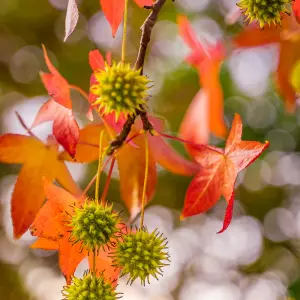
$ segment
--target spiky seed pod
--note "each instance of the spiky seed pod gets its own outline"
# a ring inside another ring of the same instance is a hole
[[[270,27],[271,24],[277,25],[281,25],[281,13],[289,13],[288,6],[293,0],[240,0],[237,4],[243,11],[244,15],[247,17],[246,19],[250,24],[253,20],[259,22],[260,27],[263,28],[267,23]]]
[[[146,76],[140,74],[140,70],[134,70],[130,68],[130,64],[126,64],[121,62],[117,64],[115,62],[110,66],[106,65],[105,69],[97,71],[94,74],[98,82],[98,83],[91,87],[91,92],[98,96],[98,97],[94,104],[99,106],[99,110],[103,109],[105,115],[114,111],[117,117],[122,113],[127,116],[129,115],[133,116],[136,112],[136,109],[140,109],[140,106],[146,104],[147,93],[149,80]]]
[[[83,278],[79,278],[73,277],[72,282],[70,285],[65,286],[62,292],[63,296],[64,296],[64,300],[115,300],[120,298],[119,294],[116,293],[114,288],[111,283],[107,282],[104,277],[103,274],[96,276],[90,272],[86,272]]]
[[[119,230],[117,226],[119,219],[119,215],[113,211],[113,207],[107,204],[103,205],[97,202],[90,200],[86,200],[84,204],[80,208],[75,207],[73,215],[70,224],[72,228],[71,239],[75,242],[81,242],[83,247],[89,251],[99,250],[100,248],[104,248],[105,245],[109,247],[112,239],[117,237]]]
[[[132,283],[138,278],[140,279],[142,284],[145,285],[146,278],[149,284],[150,275],[154,277],[158,280],[158,275],[162,275],[162,267],[167,266],[166,262],[169,261],[169,256],[166,238],[156,230],[151,233],[148,232],[146,228],[137,230],[136,232],[128,232],[122,236],[122,241],[119,241],[117,247],[112,255],[113,261],[113,266],[121,267],[121,276],[129,274],[129,278],[128,282]]]

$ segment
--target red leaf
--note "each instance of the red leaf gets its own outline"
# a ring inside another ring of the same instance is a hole
[[[209,135],[210,131],[209,126],[209,105],[208,98],[204,91],[200,90],[192,101],[188,108],[186,112],[183,120],[181,124],[179,132],[181,137],[184,139],[197,144],[208,144],[209,140]],[[193,156],[195,155],[195,148],[188,144],[185,145],[188,152]]]
[[[53,65],[50,60],[47,53],[45,46],[43,44],[43,48],[45,60],[49,70],[52,73],[41,73],[41,78],[45,87],[46,87],[47,91],[51,98],[52,98],[58,103],[66,107],[71,109],[72,107],[68,82],[64,79]]]
[[[294,0],[292,7],[295,18],[296,19],[299,24],[300,22],[300,1],[298,0]]]
[[[105,63],[102,54],[98,51],[100,50],[93,50],[89,52],[89,63],[93,71],[95,71],[99,69],[104,69],[105,65]]]
[[[248,166],[268,147],[269,143],[267,142],[264,144],[258,142],[241,140],[242,130],[242,124],[240,116],[236,113],[226,145],[224,150],[203,145],[198,147],[198,153],[195,158],[202,168],[191,183],[187,191],[185,201],[183,213],[183,217],[190,216],[206,211],[216,204],[222,194],[229,204],[227,210],[225,218],[223,231],[227,228],[230,222],[232,214],[233,196],[234,183],[239,172]]]
[[[116,33],[116,32],[122,20],[124,11],[125,3],[125,1],[121,0],[100,0],[100,3],[104,14],[112,28],[112,34],[114,38]]]
[[[151,152],[156,162],[157,162],[163,167],[173,173],[184,176],[190,176],[196,174],[199,170],[199,165],[196,163],[186,159],[181,155],[174,150],[162,137],[158,136],[153,136],[149,135],[149,144]],[[149,116],[149,119],[157,132],[163,132],[164,128],[164,121],[156,117]],[[142,129],[142,125],[137,122],[137,126],[140,125]]]
[[[73,157],[75,156],[76,148],[79,138],[79,127],[73,115],[72,110],[65,107],[57,103],[52,99],[50,99],[41,107],[33,123],[32,128],[44,122],[53,120],[53,133],[58,143],[62,145],[67,152]]]
[[[75,28],[77,24],[79,17],[78,6],[77,8],[76,0],[70,0],[68,1],[67,12],[65,22],[65,32],[64,43],[70,35],[71,35]]]
[[[219,234],[225,231],[228,227],[229,226],[232,219],[233,210],[234,200],[234,193],[232,193],[232,195],[227,206],[223,223],[223,225],[222,229],[218,232],[217,233]]]
[[[152,5],[154,1],[152,0],[135,0],[136,3],[141,7],[147,6],[151,6]]]

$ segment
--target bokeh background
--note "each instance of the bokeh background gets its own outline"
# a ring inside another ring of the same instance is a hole
[[[243,139],[264,141],[269,140],[271,145],[264,155],[238,177],[233,223],[225,233],[216,235],[222,224],[225,208],[225,201],[221,201],[208,213],[190,218],[180,223],[179,218],[186,189],[191,179],[174,175],[160,169],[156,195],[146,211],[146,223],[151,230],[157,227],[168,236],[172,263],[165,270],[164,275],[157,283],[154,278],[150,286],[140,287],[138,283],[127,287],[124,280],[120,280],[119,291],[124,292],[124,300],[276,300],[286,299],[289,295],[295,299],[300,299],[300,136],[300,112],[290,115],[284,112],[283,103],[274,88],[271,74],[276,67],[278,56],[277,44],[267,47],[232,52],[222,66],[220,77],[225,97],[225,119],[229,126],[235,112],[241,113],[245,126]],[[45,44],[54,63],[69,82],[80,86],[88,92],[91,69],[88,64],[88,52],[98,47],[102,52],[111,51],[116,60],[120,59],[121,26],[115,39],[111,38],[111,30],[96,0],[78,0],[80,12],[79,24],[67,42],[63,44],[65,11],[68,0],[0,0],[0,132],[25,133],[14,113],[19,112],[27,125],[31,124],[38,110],[47,97],[39,76],[39,70],[46,70],[40,44]],[[183,61],[188,50],[179,36],[176,21],[176,14],[187,14],[199,37],[214,42],[220,39],[227,40],[242,29],[242,20],[232,25],[228,21],[236,9],[236,0],[177,0],[166,4],[154,29],[144,72],[154,81],[150,109],[154,113],[167,119],[169,133],[177,133],[187,107],[200,88],[197,72]],[[10,197],[20,166],[0,164],[0,299],[11,300],[56,300],[61,299],[61,289],[64,284],[64,279],[59,272],[56,252],[28,249],[33,240],[28,232],[20,241],[13,241],[10,214]],[[128,60],[134,63],[139,43],[140,27],[148,12],[140,9],[130,0],[128,51]],[[95,173],[96,165],[79,165],[68,163],[69,168],[75,178],[83,188]],[[75,92],[72,96],[75,114],[81,126],[88,123],[85,117],[87,103]],[[118,175],[115,171],[108,198],[127,214],[119,194]],[[33,131],[40,137],[46,137],[51,131],[51,124],[43,124]],[[80,275],[87,266],[83,260],[75,274]],[[182,144],[172,143],[176,149],[185,155]],[[210,143],[223,145],[222,141],[212,138]]]

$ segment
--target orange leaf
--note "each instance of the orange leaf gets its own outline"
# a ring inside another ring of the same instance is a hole
[[[40,236],[39,240],[31,246],[35,248],[39,247],[46,249],[51,247],[59,250],[59,262],[60,268],[65,277],[68,284],[71,282],[71,279],[79,263],[86,257],[88,257],[91,264],[93,252],[89,253],[83,248],[80,243],[73,243],[71,236],[72,227],[70,227],[70,219],[73,213],[74,207],[78,207],[82,201],[63,189],[45,180],[44,185],[47,202],[44,204],[31,227],[31,232],[36,236]],[[109,277],[118,278],[119,271],[111,266],[111,258],[109,258],[107,253],[100,251],[96,258],[96,267],[100,273],[105,269],[105,276]],[[56,244],[53,243],[53,240],[57,240]],[[45,232],[48,236],[48,240],[45,236]]]
[[[140,211],[145,172],[145,140],[144,136],[140,136],[134,139],[134,143],[140,148],[135,148],[128,144],[124,145],[117,155],[117,159],[120,177],[120,185],[122,198],[130,212],[132,219]],[[157,178],[156,167],[154,159],[150,150],[149,153],[149,168],[147,185],[146,194],[146,203],[148,203],[154,195]],[[135,133],[133,129],[129,137]]]
[[[32,223],[44,201],[45,197],[43,186],[42,177],[45,176],[51,181],[56,179],[69,190],[75,193],[79,192],[77,185],[73,180],[67,168],[63,162],[58,159],[57,145],[46,145],[34,137],[23,136],[12,134],[0,136],[0,145],[4,145],[0,150],[0,161],[3,163],[23,163],[22,167],[15,186],[12,196],[12,215],[14,230],[14,235],[16,239],[22,236]]]
[[[187,61],[198,69],[200,77],[200,84],[207,98],[207,103],[201,103],[207,109],[203,113],[207,116],[204,120],[208,122],[210,131],[218,137],[225,137],[227,130],[224,120],[223,103],[223,93],[219,78],[220,66],[225,57],[225,50],[223,45],[219,42],[213,46],[206,41],[200,43],[197,39],[195,34],[186,17],[180,16],[178,18],[179,32],[183,39],[191,49],[192,53],[188,56]],[[199,117],[197,125],[195,124],[196,118],[193,118],[193,127],[189,127],[189,122],[185,119],[184,130],[186,132],[191,131],[188,135],[198,136],[194,131],[201,127],[206,128],[207,124],[202,125],[203,119]],[[203,129],[201,138],[207,138]],[[200,111],[198,109],[194,113],[199,115]],[[191,115],[190,109],[188,114]],[[188,148],[189,151],[192,150]]]
[[[109,23],[112,29],[112,33],[113,37],[114,37],[119,26],[122,20],[124,11],[125,3],[123,0],[100,0],[100,2],[103,12]]]
[[[58,250],[58,241],[53,240],[44,238],[38,238],[30,247],[34,249],[38,249],[49,250]]]
[[[53,133],[56,139],[73,158],[76,151],[76,147],[79,137],[79,127],[74,117],[71,109],[66,108],[53,100],[54,99],[50,99],[41,107],[33,123],[32,128],[44,122],[53,120]]]
[[[153,4],[153,0],[135,0],[136,3],[141,7],[147,6],[151,6]]]
[[[236,113],[226,145],[225,150],[203,145],[198,147],[198,153],[195,158],[202,168],[191,183],[187,191],[185,201],[183,213],[183,217],[190,216],[204,212],[208,210],[215,204],[223,194],[228,203],[228,210],[227,208],[222,233],[228,226],[232,216],[234,183],[239,172],[249,165],[268,147],[269,143],[267,142],[264,144],[258,142],[246,141],[241,141],[242,129],[242,122],[240,116]]]
[[[41,73],[41,78],[46,89],[47,89],[48,93],[50,96],[52,98],[58,103],[62,105],[67,108],[71,109],[72,108],[72,104],[70,96],[70,92],[68,83],[64,77],[60,75],[58,71],[53,65],[50,60],[47,53],[45,46],[43,44],[43,47],[44,57],[49,70],[52,73]]]
[[[79,139],[76,150],[76,154],[74,158],[76,162],[81,163],[89,163],[99,159],[99,141],[100,135],[103,130],[106,131],[106,127],[102,124],[91,124],[81,129],[79,133]],[[61,155],[61,159],[69,161],[73,161],[73,159],[69,156],[67,152],[63,152]],[[103,145],[102,143],[103,149],[109,144],[104,134]]]

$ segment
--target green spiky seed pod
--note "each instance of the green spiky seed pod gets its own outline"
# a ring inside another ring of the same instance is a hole
[[[98,97],[94,104],[99,106],[99,110],[102,109],[104,114],[108,114],[112,112],[115,112],[117,118],[122,113],[126,116],[130,115],[132,116],[136,114],[136,109],[140,109],[141,105],[147,104],[147,97],[148,83],[150,82],[146,76],[140,74],[140,70],[135,70],[130,68],[130,64],[126,64],[121,62],[117,64],[115,62],[110,66],[106,65],[105,69],[97,71],[94,74],[98,82],[98,83],[91,87],[91,92],[98,96]]]
[[[115,300],[120,298],[111,283],[108,282],[107,283],[102,273],[100,276],[95,276],[90,272],[86,272],[82,279],[74,277],[71,284],[64,287],[62,293],[64,297],[64,300]]]
[[[119,215],[113,211],[113,207],[108,205],[107,204],[103,205],[97,202],[91,200],[87,200],[81,207],[74,207],[74,213],[71,220],[70,225],[72,229],[71,237],[74,242],[81,242],[83,247],[89,251],[99,250],[100,248],[104,248],[105,245],[109,246],[111,242],[111,239],[116,238],[119,230],[117,225],[119,221]]]
[[[271,24],[277,25],[281,25],[281,13],[289,13],[288,6],[293,0],[240,0],[237,4],[243,11],[244,15],[247,17],[246,19],[250,24],[253,20],[259,22],[260,27],[263,28],[267,23],[270,27]]]
[[[117,266],[121,268],[121,276],[129,274],[129,278],[128,283],[131,283],[138,278],[140,279],[142,284],[145,285],[146,278],[149,284],[150,275],[158,279],[157,275],[162,275],[162,267],[166,266],[165,262],[169,260],[166,238],[156,230],[151,233],[148,232],[146,228],[137,230],[136,232],[129,232],[122,236],[122,241],[119,241],[117,247],[112,255],[113,261],[113,266]]]

